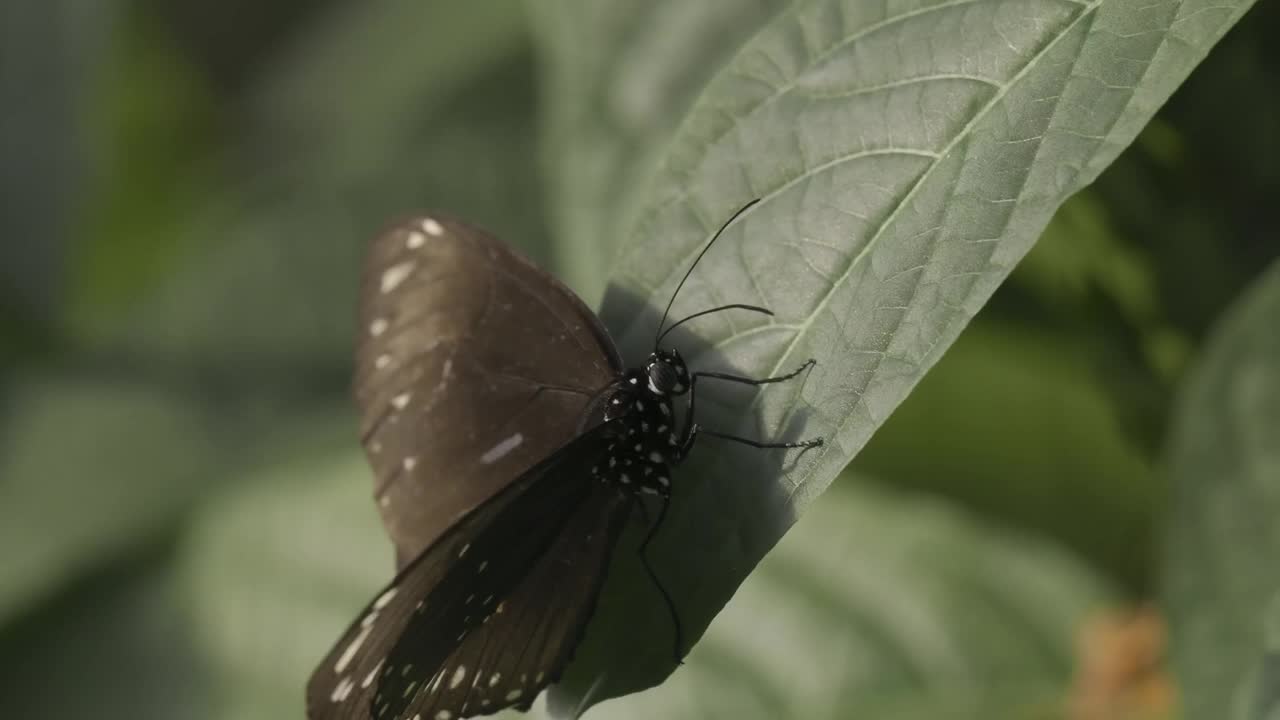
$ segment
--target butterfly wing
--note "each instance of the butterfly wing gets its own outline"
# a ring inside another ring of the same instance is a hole
[[[540,690],[557,679],[571,655],[594,608],[609,558],[630,507],[616,490],[591,478],[590,465],[598,458],[613,422],[589,430],[460,520],[411,563],[363,611],[312,675],[307,691],[308,717],[314,720],[406,720],[413,718],[463,718],[512,706],[527,707]]]
[[[362,417],[362,441],[375,472],[375,494],[385,526],[402,561],[416,556],[463,515],[576,436],[597,393],[614,379],[622,367],[615,348],[597,318],[570,290],[489,235],[454,219],[421,217],[395,224],[372,241],[363,280],[355,393]]]

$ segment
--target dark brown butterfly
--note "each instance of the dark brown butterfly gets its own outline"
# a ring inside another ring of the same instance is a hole
[[[685,321],[725,309],[768,310],[738,303],[696,313],[663,330],[665,311],[652,353],[641,368],[625,369],[607,332],[590,310],[566,287],[485,233],[455,220],[424,216],[396,225],[374,239],[366,266],[355,387],[362,414],[362,439],[376,476],[375,497],[396,550],[399,573],[350,626],[311,677],[307,690],[308,716],[314,720],[450,720],[491,713],[509,707],[528,708],[540,691],[560,678],[590,618],[620,532],[645,493],[657,497],[661,508],[639,551],[653,582],[658,581],[643,552],[670,502],[670,469],[682,461],[700,433],[763,447],[813,447],[822,442],[764,443],[702,429],[694,421],[694,390],[699,377],[758,384],[793,378],[813,362],[786,376],[756,380],[718,373],[689,373],[678,352],[659,348],[662,336]],[[682,651],[678,617],[664,588],[658,584],[675,622],[677,658]],[[687,394],[688,406],[679,418],[672,398]]]

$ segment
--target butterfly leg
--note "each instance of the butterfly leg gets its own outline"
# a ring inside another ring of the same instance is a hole
[[[783,375],[760,379],[746,377],[723,373],[702,371],[693,373],[690,378],[689,403],[684,429],[680,443],[681,456],[688,453],[699,433],[764,449],[779,448],[817,447],[822,445],[822,439],[780,443],[774,442],[764,442],[717,432],[702,427],[695,422],[696,393],[697,379],[702,378],[715,379],[755,386],[781,382],[794,378],[816,364],[816,360],[811,358],[794,371]]]
[[[656,534],[663,522],[670,502],[670,491],[665,489],[660,493],[661,505],[656,520],[650,527],[639,547],[639,553],[642,564],[651,580],[660,592],[670,613],[674,628],[674,656],[678,664],[682,664],[683,633],[678,613],[673,599],[658,577],[647,556],[647,549],[650,542]],[[636,499],[637,503],[642,505],[642,501]]]

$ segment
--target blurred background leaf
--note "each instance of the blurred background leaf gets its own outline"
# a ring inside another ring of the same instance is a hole
[[[17,378],[5,402],[0,443],[0,519],[0,547],[6,548],[0,568],[0,625],[82,572],[93,570],[112,555],[136,550],[159,532],[177,522],[178,515],[194,501],[202,485],[219,468],[208,418],[174,396],[151,387],[50,376]]]
[[[367,594],[390,574],[388,547],[378,532],[347,394],[359,249],[367,236],[398,213],[435,207],[482,224],[562,275],[594,303],[657,182],[662,158],[706,86],[758,30],[795,4],[749,0],[698,3],[393,1],[352,7],[327,0],[55,2],[0,6],[0,658],[0,718],[296,718],[305,674]],[[751,577],[670,683],[593,709],[590,717],[721,716],[752,712],[866,718],[1101,718],[1072,713],[1064,695],[1079,692],[1070,640],[1098,604],[1147,600],[1162,581],[1174,600],[1175,572],[1220,556],[1227,590],[1265,576],[1224,533],[1179,534],[1167,518],[1162,450],[1241,435],[1181,413],[1176,444],[1166,440],[1175,390],[1224,310],[1278,253],[1273,216],[1280,185],[1278,5],[1262,3],[1243,18],[1097,182],[1068,202],[979,315],[813,511]],[[1258,718],[1275,711],[1277,616],[1210,618],[1204,587],[1196,584],[1171,618],[1263,628],[1262,645],[1234,645],[1257,670],[1246,682]],[[1169,39],[1155,54],[1166,84],[1200,59],[1189,40],[1232,17],[1232,7],[1182,2]],[[1204,713],[1229,689],[1201,679],[1204,663],[1180,649],[1178,667]],[[1142,103],[1114,132],[1134,133],[1152,107]],[[1219,521],[1256,519],[1258,508],[1236,504]],[[1167,562],[1153,563],[1158,528],[1168,528]],[[1101,169],[1083,166],[1077,184]]]
[[[706,83],[750,37],[787,4],[770,0],[705,0],[695,3],[624,0],[598,3],[573,0],[528,2],[545,78],[542,111],[544,127],[543,158],[551,191],[549,197],[561,275],[592,307],[598,306],[620,243],[644,196],[646,178],[654,171],[667,142]]]
[[[19,622],[8,624],[0,637],[10,658],[21,659],[8,665],[0,682],[0,716],[8,718],[101,718],[105,720],[204,720],[213,716],[207,711],[211,696],[206,663],[193,647],[190,616],[176,600],[172,580],[172,567],[167,557],[147,557],[132,565],[82,577],[60,600],[45,605]]]
[[[1275,670],[1280,604],[1280,569],[1275,561],[1280,543],[1280,389],[1280,263],[1275,263],[1228,313],[1214,333],[1178,404],[1166,462],[1172,485],[1170,512],[1167,521],[1169,545],[1165,593],[1172,618],[1174,663],[1184,686],[1187,718],[1259,719],[1273,717],[1278,705]]]
[[[9,363],[15,355],[41,352],[51,341],[49,328],[64,304],[67,237],[82,206],[89,167],[86,127],[94,111],[91,104],[95,63],[102,56],[115,27],[115,4],[106,2],[88,6],[66,0],[54,0],[44,3],[5,3],[0,10],[0,107],[4,111],[0,129],[0,229],[4,234],[0,246],[0,362]]]

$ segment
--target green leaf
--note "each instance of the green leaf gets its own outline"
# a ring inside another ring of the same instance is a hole
[[[137,549],[157,533],[171,526],[208,482],[218,459],[205,415],[185,401],[144,386],[51,376],[20,379],[6,389],[5,413],[0,418],[0,547],[7,549],[0,557],[0,621],[21,612],[80,574],[120,554]]]
[[[131,311],[131,304],[148,293],[191,248],[176,239],[174,232],[207,197],[209,154],[216,147],[214,125],[219,99],[187,54],[192,50],[169,35],[169,28],[140,12],[129,12],[117,23],[109,50],[99,62],[91,112],[86,112],[89,142],[85,154],[92,162],[94,171],[69,239],[74,252],[70,259],[66,320],[63,324],[73,328]]]
[[[1095,576],[1062,552],[1032,539],[980,527],[968,515],[943,502],[853,484],[833,494],[777,546],[724,609],[680,670],[659,690],[609,702],[591,715],[603,718],[781,718],[893,717],[976,718],[1025,717],[1028,708],[1052,709],[1058,706],[1071,672],[1074,630],[1089,611],[1098,609],[1108,596]],[[670,627],[655,630],[664,638]]]
[[[298,716],[303,702],[303,688],[310,671],[375,590],[385,584],[394,572],[390,542],[386,539],[369,492],[368,467],[359,453],[316,453],[316,448],[332,444],[328,431],[311,442],[299,444],[298,452],[274,454],[285,459],[276,466],[255,471],[240,485],[203,509],[180,556],[183,593],[192,612],[197,644],[209,662],[222,690],[215,718],[247,720]]]
[[[980,527],[967,515],[941,502],[855,485],[835,494],[779,545],[720,617],[667,688],[607,704],[591,714],[602,718],[801,717],[889,717],[888,708],[899,708],[898,717],[1027,717],[1017,709],[1055,707],[1071,669],[1073,631],[1085,614],[1109,598],[1099,580],[1064,553],[1032,539]],[[392,573],[390,550],[369,497],[364,459],[352,453],[290,461],[256,474],[205,510],[180,558],[199,643],[219,676],[226,701],[217,717],[250,720],[296,714],[306,678],[340,632]],[[672,637],[669,623],[653,629],[663,642]],[[658,603],[651,586],[642,595]]]
[[[53,325],[60,307],[67,253],[66,238],[81,199],[81,190],[89,170],[84,156],[85,106],[94,84],[98,56],[118,18],[117,4],[53,0],[45,3],[0,3],[0,106],[5,110],[0,129],[0,199],[0,313],[0,361],[7,361],[25,345],[38,345],[49,340],[39,336]]]
[[[602,313],[628,358],[641,357],[651,346],[660,303],[669,298],[686,269],[720,224],[751,198],[763,198],[726,232],[675,303],[675,318],[725,302],[764,304],[777,314],[770,320],[731,311],[699,323],[698,333],[671,337],[695,367],[759,377],[778,375],[816,357],[818,365],[803,379],[750,396],[722,386],[704,390],[700,421],[719,430],[783,440],[824,437],[821,450],[784,456],[736,448],[702,449],[685,472],[657,547],[658,570],[668,581],[691,634],[697,635],[811,499],[824,490],[953,340],[1030,246],[1063,200],[1093,179],[1127,144],[1201,57],[1250,4],[1247,0],[1219,4],[964,0],[867,4],[861,0],[800,1],[759,29],[707,86],[667,147],[661,169],[649,184],[639,219],[628,234]],[[670,649],[655,640],[663,609],[640,594],[627,598],[623,579],[611,584],[597,632],[583,652],[575,689],[584,694],[597,673],[608,675],[595,697],[606,698],[659,683],[673,668]]]
[[[1265,650],[1258,667],[1257,690],[1252,720],[1280,720],[1280,602],[1274,602],[1269,609],[1265,621]]]
[[[1127,440],[1117,418],[1113,399],[1075,336],[999,323],[983,314],[970,326],[868,443],[851,466],[872,476],[892,480],[895,486],[917,488],[951,497],[1004,523],[1053,536],[1100,568],[1131,581],[1150,575],[1158,484],[1152,463]]]
[[[643,179],[654,171],[665,145],[709,79],[755,31],[786,6],[773,0],[702,0],[695,2],[539,0],[527,3],[544,69],[545,156],[552,199],[554,234],[562,278],[593,306],[601,295],[620,240],[643,199]]]
[[[430,155],[405,155],[405,146],[417,133],[424,122],[494,67],[525,49],[527,28],[518,0],[499,0],[481,5],[465,0],[440,0],[427,4],[412,0],[387,0],[376,4],[334,5],[302,33],[298,41],[281,50],[281,60],[266,72],[255,91],[252,103],[261,134],[272,143],[271,152],[280,154],[282,145],[293,154],[288,161],[331,175],[336,171],[352,175],[386,172],[386,165],[410,162],[432,163]]]
[[[1221,320],[1180,399],[1166,459],[1172,487],[1168,526],[1165,596],[1170,614],[1174,664],[1181,683],[1187,720],[1209,718],[1256,719],[1275,717],[1278,700],[1277,659],[1280,648],[1280,573],[1276,561],[1280,548],[1280,391],[1280,333],[1276,332],[1280,309],[1280,263],[1275,263]]]
[[[544,240],[530,122],[534,102],[526,37],[518,11],[491,22],[495,8],[453,0],[447,3],[397,2],[337,9],[330,21],[309,29],[257,90],[241,146],[228,149],[247,157],[220,172],[213,192],[175,228],[172,223],[151,224],[136,230],[157,236],[146,242],[178,243],[192,249],[171,265],[154,291],[105,318],[98,305],[78,315],[87,345],[153,363],[249,377],[256,371],[300,368],[326,379],[349,371],[360,265],[366,241],[393,217],[424,208],[444,207],[482,223],[525,248]]]
[[[74,592],[23,617],[20,623],[9,625],[3,637],[3,657],[0,661],[0,718],[91,718],[99,720],[206,720],[209,689],[190,640],[190,628],[182,610],[175,601],[170,575],[150,561],[142,566],[119,569],[76,585]]]

